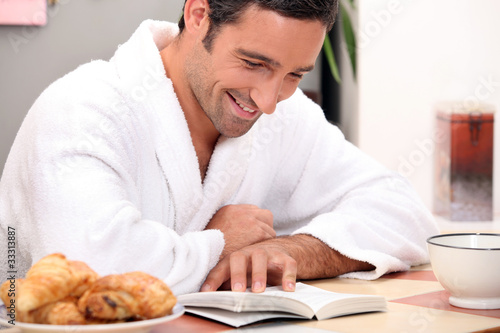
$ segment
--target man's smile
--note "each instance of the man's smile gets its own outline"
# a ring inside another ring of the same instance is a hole
[[[247,107],[242,104],[237,100],[234,101],[243,109],[243,110],[251,113],[256,112],[256,110],[251,109]]]
[[[258,114],[257,109],[253,109],[247,106],[238,100],[231,94],[228,92],[229,99],[232,104],[235,108],[237,115],[243,118],[247,119],[251,119],[255,117]]]

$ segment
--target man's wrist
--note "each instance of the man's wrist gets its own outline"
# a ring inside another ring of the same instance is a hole
[[[297,261],[297,279],[313,279],[333,277],[350,272],[357,271],[368,271],[376,268],[367,262],[352,259],[329,247],[327,244],[311,235],[302,234],[280,237],[269,241],[275,242],[284,248],[289,255]]]

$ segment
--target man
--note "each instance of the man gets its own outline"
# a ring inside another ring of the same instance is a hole
[[[52,84],[34,104],[20,130],[9,157],[0,186],[0,229],[6,238],[8,227],[16,229],[17,254],[21,272],[47,253],[62,252],[72,259],[82,260],[102,274],[141,269],[165,280],[177,294],[226,288],[242,292],[249,284],[254,292],[262,292],[268,284],[281,284],[285,290],[293,291],[296,279],[322,278],[342,275],[370,279],[428,261],[424,239],[437,232],[433,219],[407,184],[346,142],[337,128],[327,123],[320,109],[296,89],[302,76],[313,69],[324,38],[333,23],[337,6],[336,0],[311,1],[247,0],[187,0],[179,28],[164,22],[144,21],[128,42],[122,45],[110,61],[93,61]]]

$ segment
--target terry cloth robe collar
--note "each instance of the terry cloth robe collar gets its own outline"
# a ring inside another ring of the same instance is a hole
[[[198,160],[183,111],[174,92],[172,81],[167,77],[159,51],[171,42],[178,32],[177,26],[171,23],[148,20],[143,22],[129,40],[118,49],[113,58],[123,88],[123,97],[131,109],[146,113],[153,131],[155,148],[157,159],[164,173],[175,212],[175,229],[180,234],[203,229],[217,210],[228,203],[242,182],[249,163],[253,130],[238,138],[219,138],[210,161],[205,179],[202,184]]]

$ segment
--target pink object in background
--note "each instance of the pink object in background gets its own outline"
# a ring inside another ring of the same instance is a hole
[[[45,25],[47,21],[47,0],[0,0],[0,25]]]

